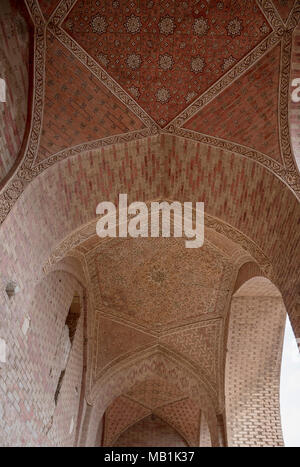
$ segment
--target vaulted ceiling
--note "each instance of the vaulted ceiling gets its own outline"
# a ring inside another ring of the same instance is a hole
[[[141,1],[121,2],[117,1],[107,2],[92,1],[87,3],[83,0],[77,2],[62,24],[62,28],[126,91],[130,94],[141,107],[162,128],[171,121],[192,102],[238,62],[267,36],[272,31],[256,3],[243,1],[227,2],[217,1],[213,2],[201,1],[177,2],[173,0],[167,2]]]
[[[291,300],[298,285],[299,243],[299,212],[300,178],[290,141],[288,105],[293,31],[300,17],[300,3],[296,0],[195,0],[179,1],[25,0],[34,27],[33,80],[30,85],[33,96],[28,132],[19,157],[14,153],[15,166],[3,182],[0,197],[0,217],[4,222],[20,196],[26,213],[23,226],[27,238],[35,225],[34,240],[42,232],[52,233],[43,237],[32,257],[51,266],[69,255],[80,259],[88,279],[92,321],[91,386],[112,369],[143,355],[158,355],[154,373],[120,393],[107,412],[108,427],[105,433],[111,443],[130,425],[153,414],[171,425],[190,444],[198,442],[201,402],[197,405],[189,392],[160,377],[159,368],[175,355],[182,365],[201,375],[206,392],[218,406],[223,386],[225,323],[234,283],[240,266],[248,261],[255,261],[262,272],[282,286],[284,298]],[[95,234],[95,208],[102,199],[115,201],[121,192],[128,193],[130,200],[177,199],[181,201],[205,201],[207,230],[204,248],[188,251],[180,239],[124,239],[101,242]],[[181,426],[183,413],[193,413],[195,419],[190,426]],[[47,215],[38,208],[47,205]]]
[[[10,204],[3,209],[2,219],[29,181],[46,168],[62,159],[107,145],[141,139],[161,132],[173,134],[229,150],[238,155],[247,157],[261,164],[290,186],[294,193],[299,192],[299,177],[290,145],[287,104],[289,90],[287,81],[290,71],[290,57],[293,29],[297,23],[299,8],[298,1],[237,0],[215,1],[159,2],[134,0],[129,2],[90,0],[47,1],[27,0],[28,11],[35,26],[35,62],[30,64],[34,69],[33,110],[28,141],[18,158],[18,147],[12,155],[6,173],[14,161],[23,159],[10,182],[14,182],[13,193],[4,191],[3,197]],[[8,91],[12,90],[13,83],[8,80]],[[26,76],[26,65],[21,72]],[[22,42],[29,47],[27,39]]]
[[[2,178],[11,170],[1,194],[1,219],[5,218],[14,203],[31,180],[51,165],[65,158],[102,147],[139,139],[142,145],[146,137],[161,133],[173,134],[227,150],[240,157],[246,157],[262,165],[290,187],[295,194],[299,193],[299,176],[290,143],[288,118],[289,80],[291,61],[292,34],[298,20],[299,8],[298,1],[240,0],[213,1],[157,2],[134,0],[130,2],[87,0],[72,0],[50,1],[27,0],[28,14],[35,25],[35,60],[30,62],[34,78],[30,85],[32,93],[32,112],[28,119],[28,130],[20,155],[17,148],[10,149],[10,161],[3,172]],[[18,47],[17,53],[27,54],[21,74],[28,74],[28,47],[32,47],[28,38],[22,41],[27,52]],[[7,76],[9,95],[13,90],[13,81]],[[22,99],[22,106],[24,128],[24,107],[27,99]],[[12,109],[9,103],[4,107],[8,110]]]

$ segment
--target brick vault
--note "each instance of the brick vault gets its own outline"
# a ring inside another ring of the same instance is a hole
[[[286,312],[300,343],[299,229],[300,217],[300,150],[299,103],[291,100],[293,80],[299,78],[300,0],[210,0],[178,2],[75,0],[2,0],[0,8],[0,76],[6,84],[6,100],[0,103],[0,434],[1,446],[283,446],[279,401],[280,365]],[[128,202],[176,201],[205,202],[205,244],[199,249],[186,249],[183,238],[99,238],[96,233],[96,206],[103,200],[117,204],[119,193],[128,193]]]

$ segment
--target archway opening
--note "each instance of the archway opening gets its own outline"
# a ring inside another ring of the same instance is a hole
[[[300,387],[300,356],[295,337],[289,318],[287,317],[285,329],[282,358],[282,363],[280,383],[280,402],[283,436],[286,447],[300,447],[300,431],[299,427],[300,423],[300,401],[299,397]]]
[[[62,342],[61,344],[65,349],[65,356],[64,360],[65,364],[61,370],[56,389],[54,397],[55,403],[57,405],[60,392],[63,383],[67,365],[69,357],[72,347],[77,327],[78,321],[80,317],[81,312],[80,301],[80,295],[76,292],[74,296],[67,315],[65,323],[64,331],[61,337]]]
[[[172,447],[187,447],[188,445],[179,433],[172,427],[156,415],[151,414],[130,427],[118,437],[114,445],[116,447],[165,447],[163,446]]]

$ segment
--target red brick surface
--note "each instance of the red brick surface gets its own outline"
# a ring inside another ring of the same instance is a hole
[[[179,434],[171,427],[157,417],[150,416],[130,428],[121,435],[114,445],[114,446],[119,447],[159,447],[169,446],[170,447],[186,447],[187,445]]]
[[[65,377],[62,385],[57,407],[54,402],[54,395],[59,377],[63,358],[63,350],[60,345],[60,341],[65,321],[75,290],[80,287],[75,279],[68,274],[62,272],[52,273],[38,284],[22,306],[18,305],[15,311],[11,314],[8,327],[7,317],[3,316],[4,322],[1,332],[1,336],[5,336],[8,348],[8,355],[7,364],[1,368],[0,390],[1,396],[0,445],[7,446],[73,445],[75,430],[69,436],[69,430],[72,416],[76,424],[79,396],[74,389],[80,387],[82,372],[83,319],[79,322],[73,346],[68,360]],[[22,331],[23,320],[27,315],[30,319],[30,328],[25,336]]]
[[[39,160],[43,160],[50,155],[72,146],[89,141],[112,135],[125,133],[134,130],[142,129],[144,125],[141,121],[112,95],[79,61],[75,60],[68,50],[49,33],[47,37],[47,53],[46,68],[47,76],[45,93],[44,116],[41,142],[39,148]]]
[[[279,13],[284,22],[285,21],[286,21],[292,9],[296,2],[294,1],[296,0],[273,0],[273,2]]]
[[[38,0],[42,12],[46,20],[48,20],[51,15],[54,11],[56,7],[59,3],[59,0]]]
[[[208,88],[270,33],[270,28],[254,1],[235,1],[211,2],[205,1],[200,4],[196,1],[182,2],[170,1],[166,3],[161,1],[151,2],[144,1],[120,2],[99,2],[93,0],[87,5],[84,1],[79,0],[65,20],[63,27],[138,103],[155,121],[164,126],[198,96]]]
[[[284,305],[275,287],[269,287],[267,294],[273,292],[273,296],[264,295],[263,289],[259,294],[256,288],[251,290],[245,283],[235,294],[231,303],[226,374],[226,401],[227,433],[229,446],[267,446],[272,447],[283,446],[280,415],[279,386],[281,362],[279,358],[274,358],[274,349],[282,349],[284,326],[286,317]]]
[[[291,293],[290,284],[284,272],[289,270],[289,281],[296,281],[291,276],[293,269],[297,270],[297,261],[293,223],[298,208],[289,192],[282,191],[282,185],[262,168],[246,160],[226,154],[222,151],[182,140],[166,137],[159,143],[158,139],[150,140],[145,145],[131,143],[123,148],[120,146],[69,160],[51,168],[30,185],[1,229],[1,266],[3,273],[3,290],[1,298],[6,316],[18,316],[20,305],[25,310],[30,310],[30,291],[41,273],[41,269],[52,250],[67,234],[95,217],[95,205],[104,198],[114,201],[118,192],[131,192],[131,199],[152,199],[161,193],[167,193],[167,198],[188,199],[205,199],[207,212],[230,222],[256,241],[271,260],[287,297]],[[12,301],[5,300],[5,277],[17,280],[22,292]],[[163,150],[163,160],[170,164],[169,179],[164,178],[164,191],[161,191],[161,173],[165,173],[164,168],[156,159],[159,150]],[[26,435],[24,441],[16,434],[13,442],[20,444],[29,442],[30,436]],[[246,189],[243,181],[248,173],[252,183]],[[91,424],[87,443],[93,443],[93,429]],[[263,224],[253,222],[263,214],[266,220]],[[11,370],[13,381],[18,380],[19,372]],[[122,168],[127,158],[129,169],[125,173]],[[279,237],[287,247],[283,250],[278,242]],[[95,439],[101,416],[95,425]],[[54,397],[54,384],[48,398]],[[188,187],[183,181],[187,178],[191,180]],[[47,425],[51,416],[48,408]],[[44,401],[44,387],[40,397]],[[71,413],[64,417],[71,421]],[[278,211],[279,195],[281,209]],[[68,443],[68,438],[59,442]],[[35,427],[37,434],[42,430]],[[44,332],[49,328],[45,323]],[[220,197],[223,192],[223,203]],[[40,309],[45,309],[43,304]]]
[[[276,46],[273,50],[266,55],[245,74],[207,106],[186,123],[184,127],[209,135],[213,135],[223,139],[232,141],[255,149],[281,162],[277,114],[278,116],[278,104],[277,100],[279,83],[280,51],[280,46]]]
[[[26,21],[21,14],[15,1],[5,0],[1,1],[0,16],[0,78],[4,79],[6,84],[6,102],[0,102],[0,181],[5,177],[13,166],[18,156],[22,143],[26,125],[29,87],[29,45],[30,37],[28,25]]]

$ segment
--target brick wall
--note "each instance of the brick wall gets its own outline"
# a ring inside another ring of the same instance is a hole
[[[285,310],[281,297],[274,297],[237,296],[233,298],[230,313],[230,319],[226,368],[226,410],[228,445],[233,446],[253,447],[258,446],[283,446],[283,441],[281,427],[279,391],[281,356],[285,318]]]
[[[0,237],[0,253],[6,263],[15,262],[14,254],[18,259],[18,265],[13,264],[13,268],[20,268],[19,275],[22,280],[26,278],[28,263],[33,277],[51,251],[63,238],[81,225],[95,218],[95,210],[98,203],[104,200],[116,201],[119,193],[130,193],[129,201],[154,199],[161,195],[180,200],[204,200],[206,212],[228,222],[258,243],[272,262],[284,293],[291,294],[298,278],[297,237],[297,218],[300,209],[296,199],[279,181],[261,167],[244,158],[240,158],[221,150],[181,139],[163,137],[161,142],[156,138],[112,147],[75,157],[51,167],[30,184],[1,228]],[[29,237],[34,248],[28,248],[27,241]],[[10,263],[5,270],[10,271]]]
[[[171,427],[156,416],[151,415],[142,420],[126,430],[118,439],[114,445],[117,447],[158,447],[187,447],[186,443],[178,433]]]
[[[14,0],[2,0],[0,11],[0,78],[4,79],[6,83],[6,103],[0,102],[0,182],[12,167],[18,156],[22,143],[26,125],[27,118],[29,70],[29,48],[30,36],[27,22],[22,16],[18,8],[22,2],[17,2]]]
[[[26,446],[73,445],[76,428],[77,414],[80,394],[76,392],[76,387],[80,391],[82,372],[83,314],[80,318],[71,351],[66,353],[66,346],[63,340],[65,326],[65,322],[74,293],[80,290],[80,286],[74,277],[64,272],[52,272],[33,288],[29,305],[25,310],[20,306],[6,318],[1,326],[0,333],[1,337],[5,339],[8,349],[8,357],[6,363],[1,365],[0,376],[0,408],[1,412],[0,425],[0,445],[7,446]],[[66,368],[65,375],[56,407],[54,397],[62,365]],[[25,336],[22,330],[22,326],[26,315],[30,320],[30,325]],[[73,416],[74,429],[69,432]]]

